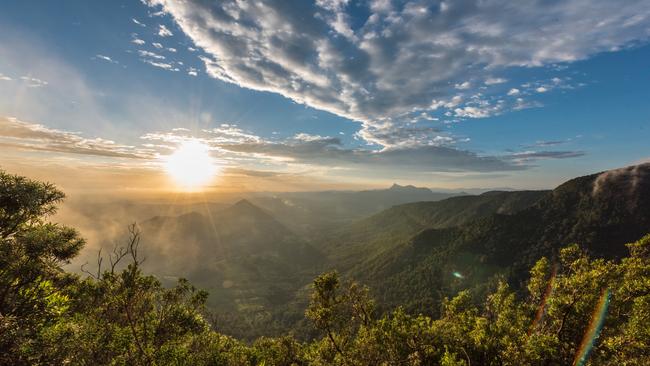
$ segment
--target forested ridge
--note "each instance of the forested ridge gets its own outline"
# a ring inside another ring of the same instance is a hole
[[[517,265],[531,263],[520,286],[509,281],[511,272],[494,270],[480,292],[455,286],[428,305],[438,309],[422,316],[411,307],[383,306],[383,299],[375,300],[369,288],[333,271],[318,276],[309,288],[309,303],[304,315],[315,336],[305,341],[289,332],[282,337],[262,337],[248,343],[223,334],[205,305],[207,294],[181,278],[174,287],[163,286],[159,279],[143,271],[142,236],[137,226],[131,226],[125,240],[112,251],[98,254],[97,264],[79,276],[62,268],[81,251],[85,241],[75,229],[48,221],[65,195],[52,185],[1,172],[0,177],[0,364],[8,365],[482,365],[648,365],[650,361],[650,236],[638,234],[645,227],[629,223],[644,223],[647,218],[609,217],[611,213],[647,212],[639,209],[648,197],[637,198],[635,190],[609,191],[625,175],[589,178],[590,186],[574,180],[517,215],[489,216],[459,228],[433,228],[418,233],[414,239],[393,248],[400,260],[409,259],[410,272],[400,271],[400,262],[390,262],[391,255],[379,255],[363,265],[373,274],[390,273],[387,283],[378,278],[377,286],[408,284],[410,273],[426,276],[442,275],[441,271],[426,273],[433,263],[444,265],[449,253],[467,257],[468,263],[495,264],[503,250],[495,241],[512,244],[522,237],[529,240],[520,245],[542,242],[542,246],[510,253],[524,258]],[[483,242],[498,227],[511,227],[529,216],[543,221],[543,229],[529,228],[525,237],[504,229],[494,242]],[[625,246],[607,247],[606,240],[637,235],[633,242]],[[571,241],[558,245],[557,240],[566,230]],[[467,273],[453,273],[460,281]],[[487,251],[477,255],[477,244]],[[611,233],[606,228],[629,231]],[[603,216],[608,217],[607,225],[601,226]],[[431,255],[440,251],[448,254],[444,256]],[[632,195],[622,201],[619,195]]]

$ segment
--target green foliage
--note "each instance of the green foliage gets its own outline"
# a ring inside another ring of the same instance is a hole
[[[67,284],[75,281],[75,277],[62,271],[60,266],[75,256],[85,243],[74,229],[46,222],[46,217],[56,212],[56,204],[63,200],[64,194],[51,185],[0,172],[0,349],[6,350],[0,357],[0,363],[13,364],[30,363],[27,356],[40,342],[40,334],[43,329],[55,323],[57,318],[62,316],[67,312],[70,301],[66,293]]]
[[[51,186],[1,173],[0,178],[0,202],[7,207],[0,208],[2,264],[0,271],[0,365],[276,365],[280,366],[301,365],[572,365],[583,344],[594,344],[587,355],[588,365],[648,365],[650,359],[650,235],[628,246],[629,255],[619,260],[593,259],[576,244],[563,248],[555,260],[541,258],[532,266],[525,293],[518,293],[504,281],[497,281],[479,302],[473,291],[463,290],[443,300],[439,316],[415,315],[400,307],[383,313],[378,313],[366,287],[342,278],[335,271],[322,274],[314,280],[310,302],[305,314],[319,333],[312,341],[300,342],[290,335],[274,338],[261,337],[250,345],[212,330],[203,310],[208,295],[181,278],[175,286],[165,288],[157,278],[143,274],[139,252],[140,234],[135,226],[130,227],[129,239],[105,258],[99,257],[97,271],[84,278],[67,273],[60,267],[79,251],[84,242],[73,229],[45,222],[63,196]],[[604,293],[611,294],[602,325],[594,339],[584,339],[596,315]]]

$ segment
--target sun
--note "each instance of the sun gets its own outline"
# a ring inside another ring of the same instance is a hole
[[[208,146],[196,140],[189,140],[183,142],[172,154],[164,157],[164,166],[166,171],[180,188],[187,190],[197,190],[203,188],[213,180],[218,172],[218,168],[214,160],[210,155]]]

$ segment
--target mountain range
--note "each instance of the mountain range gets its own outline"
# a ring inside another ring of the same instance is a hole
[[[616,259],[627,253],[624,244],[638,239],[650,231],[650,164],[642,164],[572,179],[549,191],[491,191],[480,194],[438,193],[425,188],[394,185],[388,189],[356,192],[310,192],[252,195],[235,203],[186,204],[165,208],[164,215],[155,215],[140,221],[147,268],[166,282],[183,276],[210,292],[209,305],[217,315],[213,319],[222,332],[246,339],[281,333],[289,329],[308,338],[310,330],[302,322],[310,283],[317,274],[331,269],[370,286],[381,312],[401,305],[409,312],[436,315],[444,298],[468,288],[478,298],[498,279],[506,280],[516,289],[522,286],[531,265],[543,255],[553,259],[561,247],[576,242],[593,256]],[[156,205],[123,208],[124,220],[131,212],[142,216],[156,211]]]

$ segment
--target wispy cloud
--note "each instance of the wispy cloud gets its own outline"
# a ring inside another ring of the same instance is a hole
[[[33,88],[43,87],[48,85],[48,82],[35,77],[27,76],[21,76],[20,79],[27,84],[28,87],[35,87]]]
[[[132,22],[142,27],[146,27],[147,26],[143,23],[134,18],[132,18]]]
[[[114,61],[111,57],[99,54],[98,54],[94,56],[94,59],[97,59],[105,61],[111,63],[115,64],[119,64],[119,62],[115,60]]]
[[[164,62],[160,62],[148,59],[142,59],[142,61],[155,67],[171,71],[179,71],[179,69],[174,67],[173,64]]]
[[[547,159],[564,159],[581,157],[587,154],[583,151],[526,151],[514,153],[510,155],[504,156],[504,159],[509,159],[521,163],[526,163],[538,160]]]
[[[143,50],[138,50],[138,54],[142,57],[146,57],[156,59],[161,60],[165,59],[165,56],[149,51]]]
[[[130,146],[117,144],[113,141],[100,138],[85,138],[78,133],[51,129],[39,124],[26,122],[10,117],[0,117],[0,145],[4,148],[10,148],[31,151],[42,151],[86,155],[117,158],[146,159],[153,158],[155,154],[150,150],[137,148]]]

